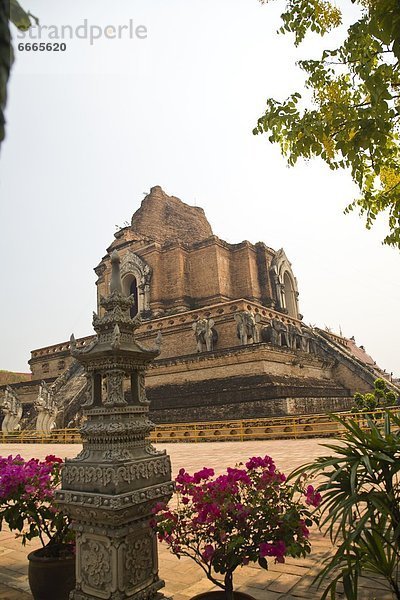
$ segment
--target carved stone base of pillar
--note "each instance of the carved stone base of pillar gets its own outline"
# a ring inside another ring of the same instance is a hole
[[[157,592],[151,592],[150,596],[147,592],[140,592],[139,595],[127,596],[121,592],[116,592],[106,598],[109,600],[174,600],[170,597],[165,596],[161,593]],[[86,594],[75,590],[76,591],[71,592],[70,600],[99,600],[105,598]]]
[[[158,591],[159,588],[165,586],[164,581],[160,580],[155,583],[149,588],[136,592],[132,595],[127,595],[126,592],[114,591],[107,595],[98,595],[99,592],[95,592],[97,595],[90,594],[77,590],[72,591],[70,595],[70,600],[173,600]]]
[[[96,529],[85,524],[83,533],[77,531],[76,559],[76,589],[71,593],[70,600],[154,600],[165,597],[159,594],[159,590],[165,586],[164,581],[160,580],[158,576],[157,545],[155,534],[148,526],[144,527],[142,522],[130,523],[131,533],[122,536],[123,528],[116,528],[114,532],[94,533]]]

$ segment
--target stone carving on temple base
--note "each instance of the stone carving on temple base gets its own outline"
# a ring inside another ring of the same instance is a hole
[[[7,434],[20,430],[20,422],[22,415],[22,406],[15,391],[11,387],[7,385],[5,390],[5,394],[1,406],[4,416],[2,424],[2,430],[3,434]]]
[[[283,346],[293,350],[299,350],[303,352],[317,355],[322,353],[319,345],[311,328],[301,325],[300,328],[292,322],[287,325],[278,319],[272,318],[268,325],[263,327],[261,331],[261,338],[264,343],[268,343],[274,346]]]
[[[81,552],[83,569],[82,570],[82,580],[88,589],[106,591],[109,587],[112,579],[110,558],[108,549],[102,543],[101,537],[100,540],[94,539],[90,539],[81,544]]]
[[[263,327],[261,333],[261,337],[263,342],[272,344],[274,346],[285,346],[289,348],[291,347],[290,343],[288,327],[280,320],[274,317],[267,326]]]
[[[213,351],[216,343],[218,339],[218,335],[216,330],[214,327],[215,323],[213,319],[202,318],[192,323],[192,327],[194,331],[197,344],[197,352]]]
[[[80,429],[84,447],[75,459],[67,459],[62,474],[62,488],[56,492],[56,499],[60,507],[71,516],[76,536],[76,587],[69,600],[159,600],[165,597],[159,591],[165,584],[158,576],[158,566],[156,537],[149,524],[155,503],[168,501],[174,488],[171,478],[171,466],[169,456],[153,447],[148,436],[155,426],[149,419],[149,402],[146,396],[145,381],[145,369],[159,353],[159,349],[145,349],[135,341],[135,331],[141,322],[136,318],[131,318],[132,297],[127,297],[122,290],[119,254],[114,251],[111,256],[112,273],[109,297],[100,300],[104,315],[93,318],[97,337],[90,347],[77,348],[77,344],[71,343],[72,356],[84,367],[87,380],[86,399],[83,410],[86,420]]]
[[[301,349],[301,343],[302,335],[301,331],[297,326],[292,323],[289,323],[287,328],[288,336],[289,347],[294,350]]]
[[[258,313],[254,314],[249,311],[242,311],[235,314],[234,317],[237,324],[237,336],[240,341],[240,345],[246,345],[250,343],[258,343],[260,339],[258,324],[261,320],[261,317]]]
[[[319,354],[319,345],[318,345],[314,334],[311,328],[302,325],[301,332],[301,345],[300,347],[303,352],[314,354]]]
[[[290,347],[288,328],[287,325],[278,319],[273,319],[273,326],[277,334],[278,345],[283,346]]]
[[[48,435],[56,425],[56,419],[58,412],[58,408],[54,401],[54,395],[52,390],[43,380],[39,387],[38,396],[34,403],[34,406],[37,412],[36,425],[36,431],[40,433]]]

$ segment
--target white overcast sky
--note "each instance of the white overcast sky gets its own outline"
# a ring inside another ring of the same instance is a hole
[[[1,292],[0,369],[27,371],[30,350],[66,340],[73,331],[77,337],[92,333],[91,314],[96,305],[94,268],[113,239],[114,227],[128,221],[151,186],[158,185],[186,202],[203,207],[216,235],[230,242],[261,241],[276,249],[284,248],[297,275],[303,320],[356,338],[383,368],[400,375],[399,353],[400,251],[380,245],[385,232],[383,220],[369,233],[357,215],[343,216],[343,209],[357,192],[346,172],[333,173],[318,160],[288,169],[278,147],[270,145],[266,137],[254,137],[251,131],[269,96],[283,98],[302,85],[303,75],[294,62],[338,41],[340,32],[331,40],[314,38],[295,50],[290,36],[276,36],[282,1],[262,6],[255,0],[88,0],[83,3],[62,0],[23,0],[23,6],[39,17],[42,25],[80,25],[86,18],[89,25],[145,25],[149,31],[147,39],[98,40],[92,47],[87,40],[68,40],[65,53],[17,53],[9,90],[7,137],[0,154]],[[343,1],[349,19],[354,12],[350,2]]]

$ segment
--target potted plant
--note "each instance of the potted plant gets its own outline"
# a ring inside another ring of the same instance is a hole
[[[217,599],[236,600],[250,597],[233,590],[233,574],[236,569],[251,562],[256,562],[267,570],[269,557],[282,564],[285,560],[285,556],[304,557],[310,552],[309,527],[317,520],[309,505],[317,506],[321,499],[312,486],[305,489],[303,484],[288,485],[285,475],[277,470],[273,460],[269,456],[250,458],[245,465],[241,463],[215,478],[213,469],[205,468],[191,475],[181,468],[176,479],[176,509],[159,502],[153,509],[154,516],[152,524],[158,534],[159,540],[168,544],[169,548],[177,557],[186,556],[194,560],[204,571],[208,579],[222,590],[199,595],[195,598],[206,600]]]
[[[34,600],[68,600],[69,593],[75,586],[75,559],[73,537],[68,517],[54,506],[54,492],[60,483],[62,460],[52,455],[47,456],[43,462],[33,458],[26,461],[20,455],[0,457],[0,531],[4,521],[11,531],[16,531],[23,544],[38,536],[43,547],[28,554],[29,566],[29,581]]]

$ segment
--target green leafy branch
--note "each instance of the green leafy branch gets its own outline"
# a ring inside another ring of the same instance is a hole
[[[298,91],[283,101],[268,98],[265,113],[259,118],[253,134],[267,133],[272,143],[278,143],[289,165],[294,165],[299,158],[308,159],[319,157],[333,170],[341,168],[349,170],[361,194],[346,207],[345,213],[357,208],[366,217],[366,227],[370,228],[380,213],[385,213],[388,220],[388,233],[383,242],[400,248],[400,156],[399,133],[400,103],[400,6],[397,0],[352,0],[362,8],[360,18],[348,28],[346,40],[337,49],[324,51],[319,60],[301,60],[299,65],[306,75],[305,86],[312,94],[311,102],[306,102]],[[295,33],[295,46],[300,43],[309,31],[323,35],[342,24],[342,15],[332,3],[324,0],[291,0],[286,3],[286,10],[282,15],[281,33]],[[259,0],[264,4],[268,0]]]

